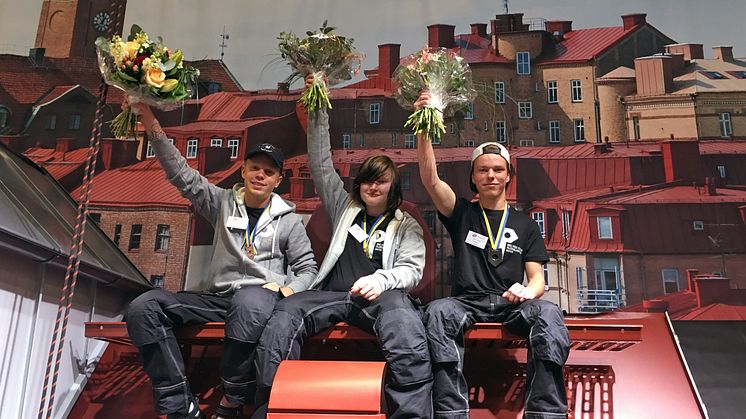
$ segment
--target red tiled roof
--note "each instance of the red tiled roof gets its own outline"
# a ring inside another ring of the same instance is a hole
[[[617,43],[630,34],[642,27],[640,24],[625,30],[623,26],[597,28],[573,30],[564,34],[564,39],[555,46],[555,51],[542,57],[538,60],[539,64],[556,64],[578,62],[585,62],[593,59]]]
[[[705,155],[728,154],[741,154],[746,155],[746,141],[728,140],[709,140],[705,141],[700,141],[699,146],[700,154]]]
[[[88,155],[88,148],[82,148],[69,151],[65,153],[55,151],[55,149],[35,147],[26,150],[23,154],[34,162],[48,171],[52,177],[58,180],[79,168],[84,164]]]
[[[169,134],[189,134],[201,132],[208,132],[216,134],[239,134],[251,126],[256,125],[275,118],[271,117],[259,117],[255,118],[242,120],[200,120],[183,125],[163,128]]]
[[[68,86],[56,86],[49,92],[41,98],[40,98],[35,106],[42,106],[52,102],[57,99],[63,96],[67,93],[79,87],[81,85],[70,85]]]
[[[150,158],[132,165],[116,169],[105,171],[95,176],[91,196],[91,205],[117,207],[148,206],[188,207],[192,204],[180,195],[176,188],[169,183],[163,170],[156,159]],[[241,168],[242,161],[234,161],[224,169],[211,173],[207,177],[212,184],[220,184]],[[187,161],[191,167],[196,168],[197,162],[196,158]],[[77,197],[80,192],[80,187],[70,194]]]
[[[722,188],[718,188],[715,195],[708,195],[704,187],[682,186],[674,186],[670,187],[643,191],[636,193],[632,193],[612,198],[604,199],[604,202],[608,204],[639,204],[700,203],[746,203],[746,190]]]

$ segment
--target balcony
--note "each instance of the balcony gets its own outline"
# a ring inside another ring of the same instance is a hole
[[[577,291],[578,311],[584,313],[594,313],[611,311],[624,306],[623,295],[622,290],[616,289],[609,290],[597,289],[589,289],[584,287]]]

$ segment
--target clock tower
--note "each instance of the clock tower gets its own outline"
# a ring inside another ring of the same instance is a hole
[[[94,40],[100,36],[109,37],[114,34],[121,34],[123,26],[126,0],[44,0],[41,11],[35,44],[35,48],[46,48],[45,56],[56,58],[81,57],[95,57]]]

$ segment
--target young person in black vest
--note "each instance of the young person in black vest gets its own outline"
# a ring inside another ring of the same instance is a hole
[[[425,330],[418,305],[408,294],[420,282],[425,264],[425,247],[422,228],[414,218],[398,209],[402,199],[399,171],[393,161],[385,156],[373,156],[363,162],[353,183],[352,192],[347,192],[340,177],[333,167],[329,134],[329,117],[324,109],[308,114],[308,164],[317,191],[333,225],[333,236],[317,277],[308,291],[296,294],[278,303],[261,337],[257,352],[257,403],[267,403],[273,379],[281,361],[287,359],[298,359],[304,339],[340,322],[347,322],[376,335],[388,365],[388,379],[385,385],[389,418],[430,418],[432,409],[431,389],[432,374]],[[254,417],[259,418],[266,413],[266,405],[264,410],[258,410]]]
[[[191,168],[175,146],[169,142],[158,121],[145,104],[131,104],[140,115],[155,155],[169,180],[194,207],[214,228],[213,251],[208,275],[190,291],[174,293],[158,288],[144,293],[130,303],[126,317],[129,336],[138,349],[141,362],[152,383],[156,411],[170,419],[193,419],[204,418],[187,380],[181,352],[173,332],[177,328],[213,322],[225,322],[225,338],[219,373],[225,394],[213,418],[226,419],[239,417],[242,405],[252,401],[255,381],[254,356],[257,343],[276,303],[282,298],[307,289],[317,273],[317,267],[309,240],[300,216],[295,213],[295,206],[272,191],[282,182],[283,153],[271,144],[257,144],[249,148],[241,172],[243,182],[226,189],[213,185],[195,169]]]
[[[528,344],[527,376],[524,419],[554,419],[566,417],[567,403],[563,367],[569,353],[569,336],[558,305],[542,299],[545,283],[541,266],[549,259],[538,226],[531,218],[507,204],[506,189],[514,174],[508,150],[498,143],[483,143],[472,152],[470,188],[478,194],[478,202],[473,202],[457,197],[452,188],[439,178],[432,143],[420,134],[417,141],[421,180],[439,212],[439,218],[450,234],[455,256],[455,269],[452,280],[452,296],[434,301],[427,306],[424,320],[426,325],[434,375],[433,396],[435,418],[469,418],[468,387],[463,374],[464,352],[464,332],[476,322],[502,322],[509,331],[527,338]],[[430,94],[424,91],[414,107],[418,108],[429,104]],[[528,281],[524,286],[524,273]]]

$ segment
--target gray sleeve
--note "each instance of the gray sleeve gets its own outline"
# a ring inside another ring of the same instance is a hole
[[[225,190],[212,184],[196,170],[191,168],[175,146],[169,142],[165,134],[159,127],[152,132],[148,132],[148,137],[155,155],[165,172],[169,182],[177,188],[182,196],[192,202],[196,210],[214,226],[218,217],[221,193]]]
[[[331,218],[332,224],[336,222],[350,199],[350,195],[344,188],[344,184],[340,177],[335,170],[332,163],[329,130],[329,118],[326,110],[319,110],[308,114],[308,132],[307,136],[308,164],[313,180],[316,189],[327,212]]]
[[[289,267],[293,273],[293,281],[287,285],[296,293],[308,289],[318,274],[317,266],[309,239],[300,217],[296,215],[293,219],[291,230],[289,234],[285,251],[285,256]]]
[[[406,291],[410,291],[416,287],[422,278],[426,257],[426,249],[423,237],[423,232],[421,227],[417,221],[412,218],[408,217],[403,220],[403,235],[396,252],[393,269],[380,269],[372,274],[381,284],[383,290],[402,289]]]

